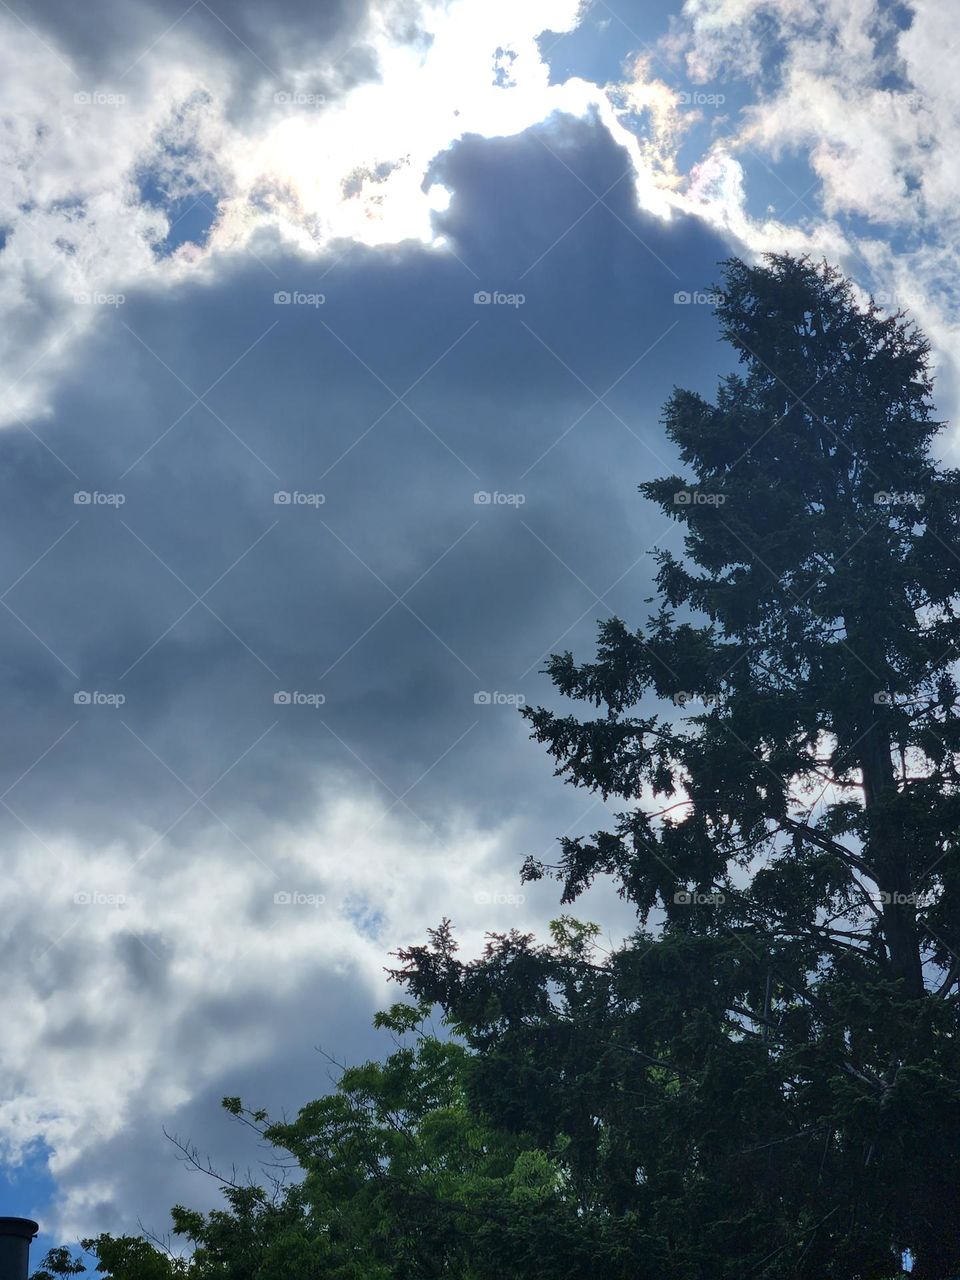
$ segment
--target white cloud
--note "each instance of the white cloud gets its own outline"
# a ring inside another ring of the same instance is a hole
[[[97,851],[67,839],[40,851],[32,840],[10,851],[0,899],[0,917],[18,921],[5,946],[8,974],[13,966],[19,978],[0,993],[0,1017],[5,1025],[0,1065],[11,1099],[0,1106],[0,1132],[5,1160],[16,1163],[38,1138],[52,1148],[51,1172],[64,1181],[66,1195],[56,1223],[44,1223],[65,1239],[91,1231],[91,1205],[125,1199],[124,1170],[91,1186],[84,1174],[84,1156],[127,1129],[134,1135],[170,1116],[194,1094],[250,1064],[265,1063],[278,1051],[273,1013],[298,1026],[308,1004],[316,1017],[316,974],[351,991],[356,1015],[363,1017],[401,992],[387,990],[383,971],[388,949],[423,933],[446,913],[454,916],[466,946],[478,947],[485,927],[543,927],[542,913],[502,869],[516,836],[508,823],[494,833],[476,831],[466,817],[454,823],[452,845],[440,846],[415,823],[404,823],[371,796],[341,786],[341,799],[318,807],[314,819],[297,828],[274,830],[269,867],[255,865],[216,827],[187,851],[156,850],[136,862],[159,833],[142,831],[140,850],[117,846]],[[202,1032],[185,1045],[183,1027],[188,1021]]]
[[[73,343],[96,322],[97,308],[73,301],[77,295],[119,295],[135,287],[173,283],[222,251],[242,251],[259,229],[272,228],[309,252],[343,236],[367,244],[432,239],[430,217],[437,200],[421,189],[431,160],[464,133],[516,133],[558,108],[580,113],[598,94],[585,84],[550,87],[534,38],[547,24],[563,30],[576,20],[574,0],[544,0],[524,6],[461,0],[449,6],[424,8],[428,40],[397,42],[392,10],[373,9],[363,38],[379,64],[379,76],[328,100],[296,71],[280,86],[191,40],[189,20],[140,53],[128,72],[103,83],[8,14],[1,17],[3,113],[17,121],[4,138],[5,185],[0,191],[0,226],[7,234],[0,302],[7,317],[0,362],[6,388],[0,410],[6,423],[36,415],[45,409],[44,388]],[[172,197],[199,198],[218,211],[205,251],[186,243],[172,256],[158,259],[152,246],[165,237],[170,219],[142,197],[137,178],[154,174]],[[496,50],[510,50],[508,85],[497,85]]]
[[[841,262],[863,285],[888,298],[903,301],[932,338],[942,378],[941,398],[952,417],[960,356],[958,294],[953,284],[960,266],[956,249],[960,227],[960,174],[954,161],[960,140],[960,91],[950,54],[960,38],[960,17],[948,6],[916,0],[900,29],[894,8],[868,0],[819,0],[814,5],[786,0],[689,0],[684,9],[686,38],[674,36],[672,47],[683,52],[691,75],[722,81],[748,95],[745,110],[694,175],[691,191],[706,217],[735,234],[756,253],[765,249],[801,249]],[[792,157],[806,160],[815,176],[814,211],[796,211],[792,225],[748,216],[739,162],[778,165]]]
[[[517,134],[558,111],[581,117],[593,109],[633,158],[638,201],[644,208],[666,218],[676,203],[675,145],[687,125],[677,111],[673,93],[640,61],[628,83],[598,86],[576,78],[552,85],[536,37],[546,28],[560,33],[577,24],[578,0],[541,0],[521,6],[509,0],[460,0],[420,10],[424,39],[398,42],[390,13],[374,8],[364,35],[379,72],[327,101],[300,72],[279,75],[283,88],[264,77],[244,79],[245,68],[191,40],[189,21],[140,54],[129,70],[102,84],[6,15],[0,21],[12,35],[5,45],[3,104],[21,123],[6,139],[8,184],[0,196],[0,226],[7,230],[1,303],[9,317],[0,362],[7,386],[0,408],[2,422],[24,421],[47,410],[45,389],[97,319],[98,308],[74,299],[124,295],[135,288],[162,287],[214,268],[219,255],[253,251],[257,235],[270,231],[309,255],[340,239],[370,245],[434,240],[431,216],[438,208],[436,190],[423,190],[431,162],[467,133],[490,137]],[[167,257],[153,251],[170,229],[171,217],[144,197],[139,184],[147,174],[170,195],[216,213],[204,247],[188,241]],[[625,113],[640,110],[649,113],[650,135],[639,136],[625,125]]]

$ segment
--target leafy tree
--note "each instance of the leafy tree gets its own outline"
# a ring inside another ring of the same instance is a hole
[[[413,1035],[413,1045],[401,1045],[386,1061],[343,1070],[335,1092],[305,1106],[293,1122],[270,1122],[263,1111],[247,1111],[236,1097],[223,1100],[226,1110],[260,1134],[280,1169],[271,1188],[222,1178],[227,1207],[205,1215],[179,1206],[173,1209],[174,1231],[191,1246],[183,1258],[147,1238],[105,1236],[81,1242],[95,1260],[97,1272],[121,1280],[314,1280],[510,1280],[563,1276],[593,1280],[597,1258],[611,1257],[611,1277],[653,1275],[625,1257],[643,1241],[639,1234],[625,1246],[607,1241],[602,1223],[582,1223],[575,1198],[565,1184],[559,1154],[538,1150],[515,1134],[493,1132],[469,1103],[467,1083],[472,1059],[462,1044],[423,1033],[424,1010],[398,1004],[376,1021],[396,1035]],[[34,1280],[84,1272],[84,1264],[63,1248],[51,1251]],[[183,1147],[190,1162],[211,1173],[191,1147]]]
[[[618,804],[609,827],[588,838],[563,838],[557,866],[527,860],[525,878],[556,874],[570,904],[599,876],[611,876],[638,914],[639,929],[614,955],[598,957],[587,933],[559,935],[549,947],[517,933],[494,938],[479,960],[460,962],[448,923],[402,956],[400,975],[417,998],[439,1002],[479,1056],[473,1085],[487,1115],[549,1150],[559,1146],[583,1214],[635,1219],[656,1240],[667,1277],[889,1277],[910,1249],[917,1280],[960,1275],[960,1052],[957,1019],[960,966],[960,721],[957,686],[960,475],[937,464],[927,343],[905,317],[860,304],[837,270],[786,255],[756,265],[727,261],[717,316],[741,368],[721,382],[714,402],[678,389],[664,406],[664,427],[689,473],[641,484],[641,492],[685,526],[684,555],[660,554],[657,609],[639,631],[616,619],[601,623],[595,661],[555,654],[547,669],[560,695],[599,708],[586,716],[538,708],[523,712],[566,780]]]

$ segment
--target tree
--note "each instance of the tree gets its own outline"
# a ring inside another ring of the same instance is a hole
[[[292,1122],[270,1122],[264,1112],[245,1109],[238,1098],[223,1099],[229,1113],[254,1129],[270,1151],[268,1186],[219,1176],[189,1145],[181,1148],[190,1164],[220,1179],[228,1207],[205,1215],[177,1205],[172,1212],[174,1230],[191,1248],[177,1258],[162,1241],[105,1235],[81,1243],[96,1261],[97,1272],[121,1280],[319,1280],[522,1280],[561,1276],[593,1280],[596,1259],[610,1253],[601,1224],[580,1222],[576,1202],[565,1186],[557,1154],[534,1149],[519,1135],[493,1132],[468,1102],[467,1081],[472,1059],[462,1044],[424,1032],[425,1009],[397,1004],[376,1023],[400,1037],[412,1037],[384,1061],[342,1070],[335,1092],[305,1106]],[[81,1273],[85,1268],[66,1248],[52,1250],[34,1280]],[[608,1272],[622,1277],[651,1274],[632,1268]]]
[[[567,781],[620,803],[611,826],[589,838],[562,838],[559,864],[525,863],[526,879],[556,874],[570,904],[599,876],[611,876],[638,914],[639,931],[611,956],[599,959],[587,933],[569,933],[545,948],[516,933],[492,939],[484,957],[462,963],[446,922],[425,945],[404,950],[398,974],[417,998],[439,1003],[479,1056],[473,1082],[488,1117],[550,1148],[565,1140],[564,1161],[584,1215],[633,1216],[656,1241],[668,1277],[889,1277],[910,1249],[917,1280],[960,1275],[960,1058],[957,1023],[960,934],[958,643],[960,475],[937,464],[927,343],[905,317],[858,305],[850,284],[827,265],[775,254],[759,266],[728,260],[717,315],[742,367],[721,381],[715,402],[678,389],[665,405],[664,428],[690,474],[643,483],[640,491],[685,526],[684,556],[659,555],[657,609],[639,631],[616,619],[602,623],[594,662],[556,654],[546,668],[559,694],[600,709],[592,718],[537,707],[523,712]]]

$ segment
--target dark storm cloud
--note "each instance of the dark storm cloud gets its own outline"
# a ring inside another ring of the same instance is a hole
[[[587,643],[607,604],[635,620],[652,571],[643,548],[676,533],[635,495],[635,484],[673,464],[656,419],[672,384],[699,380],[689,352],[713,336],[709,307],[673,304],[673,295],[711,280],[724,247],[689,219],[667,225],[636,213],[626,179],[595,205],[626,169],[626,156],[594,125],[561,121],[520,139],[463,142],[437,171],[456,193],[443,225],[460,259],[412,246],[313,260],[280,257],[238,265],[214,284],[136,297],[104,315],[39,433],[52,454],[16,430],[0,438],[4,583],[12,584],[0,622],[8,728],[1,762],[8,785],[77,720],[77,724],[9,798],[30,826],[121,837],[136,819],[161,831],[266,732],[209,797],[218,813],[292,818],[311,797],[314,780],[343,774],[393,795],[417,784],[407,802],[433,826],[452,797],[494,821],[528,801],[531,778],[548,772],[507,705],[475,705],[476,692],[545,696],[539,661],[556,644]],[[274,705],[277,691],[324,695],[323,706]],[[522,305],[474,303],[480,289],[526,295]],[[74,705],[76,691],[124,696],[124,705]],[[276,505],[275,492],[324,495],[322,505]],[[279,292],[325,296],[323,305],[273,303]],[[522,505],[474,502],[476,492],[522,496]],[[170,837],[187,836],[202,805]],[[76,506],[77,490],[96,496]]]
[[[298,91],[336,96],[358,82],[377,76],[376,56],[367,38],[367,22],[372,11],[380,14],[392,41],[417,44],[427,39],[418,22],[420,6],[410,0],[276,0],[268,6],[249,0],[92,0],[80,5],[65,0],[11,0],[8,10],[41,41],[67,58],[81,77],[124,79],[152,58],[162,62],[189,42],[200,53],[234,66],[239,77],[232,109],[240,115],[257,105],[244,96],[255,86],[269,81],[282,91],[286,74],[303,74],[297,85]]]
[[[232,1161],[214,1100],[243,1092],[259,1105],[294,1107],[329,1085],[311,1048],[319,1041],[350,1061],[377,1050],[365,1027],[384,994],[376,976],[389,951],[444,915],[477,917],[476,890],[513,888],[523,854],[547,855],[559,831],[602,826],[608,815],[556,781],[510,701],[550,699],[541,659],[553,648],[591,649],[595,620],[611,609],[639,622],[653,567],[646,547],[676,544],[677,529],[638,498],[636,483],[675,465],[657,424],[661,404],[675,382],[711,387],[721,357],[708,307],[673,300],[713,279],[726,248],[691,218],[662,223],[635,210],[626,156],[596,123],[560,119],[515,139],[462,141],[435,169],[454,197],[441,222],[452,253],[411,244],[305,258],[258,239],[255,258],[220,263],[210,280],[137,294],[104,311],[58,385],[50,418],[0,435],[0,697],[6,717],[0,753],[3,835],[18,848],[42,922],[23,916],[0,948],[23,999],[45,1010],[35,1049],[83,1078],[100,1054],[122,1053],[116,1133],[79,1140],[57,1159],[58,1185],[87,1229],[132,1229],[144,1209],[202,1195],[165,1151],[161,1123]],[[330,838],[320,817],[345,798],[361,802],[385,847],[384,887],[363,882],[351,831]],[[326,894],[323,910],[282,915],[277,888]],[[472,867],[465,831],[511,832],[508,854],[496,840]],[[537,920],[555,909],[556,885],[526,886]],[[264,937],[283,940],[285,963],[261,975]],[[277,692],[324,695],[322,706],[275,704]],[[282,841],[291,830],[306,838],[309,853],[291,861]],[[85,1189],[109,1184],[122,1169],[122,1184],[94,1205]],[[525,295],[522,304],[474,302],[475,293]],[[323,496],[323,503],[274,503],[275,492]],[[97,904],[117,888],[131,896],[122,908]],[[476,493],[522,496],[523,502],[475,502]],[[180,1105],[184,1062],[189,1062],[191,1103]],[[85,850],[80,862],[59,852],[74,841]],[[29,1066],[14,1072],[29,1095]]]

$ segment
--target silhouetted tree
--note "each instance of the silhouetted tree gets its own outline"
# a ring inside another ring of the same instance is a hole
[[[585,1212],[635,1216],[667,1251],[669,1277],[889,1277],[909,1248],[917,1280],[960,1275],[960,1060],[957,1013],[960,966],[960,722],[955,668],[960,640],[960,478],[936,462],[927,342],[904,317],[859,304],[838,271],[786,255],[756,265],[727,261],[718,312],[722,335],[738,353],[741,371],[722,380],[714,403],[680,389],[666,403],[663,423],[689,474],[645,483],[640,490],[685,526],[685,553],[659,555],[659,606],[641,630],[604,621],[594,662],[556,654],[547,669],[560,694],[600,709],[588,718],[541,708],[524,712],[566,780],[620,803],[609,829],[562,841],[559,865],[525,864],[528,880],[556,873],[569,904],[598,876],[613,876],[643,928],[610,958],[598,957],[584,939],[566,953],[514,934],[495,940],[480,961],[460,963],[445,924],[426,946],[404,951],[402,976],[417,997],[438,1001],[478,1052],[477,1096],[491,1115],[548,1145],[567,1135],[566,1157]]]
[[[576,1196],[567,1185],[560,1155],[536,1149],[518,1135],[491,1129],[468,1100],[466,1083],[471,1059],[462,1044],[424,1032],[424,1010],[398,1004],[376,1022],[405,1040],[386,1060],[343,1070],[334,1092],[305,1106],[292,1122],[271,1123],[264,1112],[246,1110],[237,1097],[223,1100],[227,1111],[254,1128],[269,1149],[264,1185],[221,1176],[188,1145],[181,1148],[190,1163],[221,1180],[227,1207],[205,1214],[177,1206],[172,1212],[174,1231],[187,1248],[173,1253],[162,1241],[105,1235],[82,1242],[98,1272],[118,1280],[395,1280],[593,1280],[599,1272],[616,1280],[652,1279],[658,1273],[643,1264],[643,1235],[622,1221],[582,1220]],[[33,1280],[47,1280],[86,1271],[69,1249],[52,1250]]]

